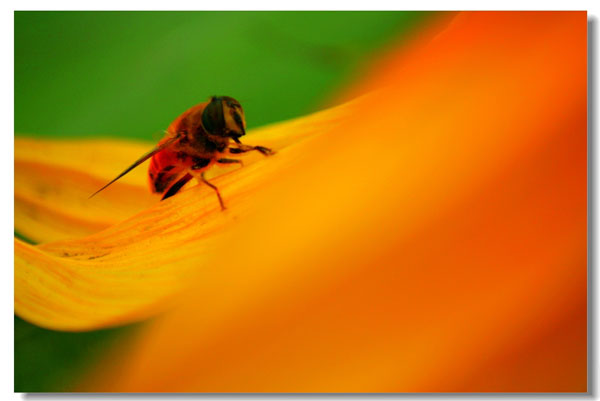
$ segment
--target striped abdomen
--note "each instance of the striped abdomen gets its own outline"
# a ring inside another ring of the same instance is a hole
[[[174,146],[166,148],[154,155],[151,160],[148,171],[150,188],[153,193],[163,194],[173,187],[173,193],[166,194],[163,198],[171,196],[179,190],[191,177],[187,172],[194,171],[199,173],[209,167],[215,160],[214,156],[206,154],[199,156],[192,156],[189,152],[183,151],[181,146],[174,144]],[[187,175],[187,179],[179,182],[178,181]],[[166,137],[161,143],[168,139]]]
[[[150,163],[148,172],[149,178],[149,185],[152,192],[162,194],[182,176],[186,174],[187,170],[192,166],[190,158],[179,152],[167,148],[159,152],[153,156]]]

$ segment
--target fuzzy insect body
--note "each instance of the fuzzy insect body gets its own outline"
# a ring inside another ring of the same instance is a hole
[[[204,172],[214,164],[242,163],[241,160],[224,157],[233,154],[239,154],[254,150],[258,151],[264,155],[269,155],[273,153],[270,149],[260,146],[251,146],[242,144],[239,138],[245,134],[245,120],[243,110],[239,102],[230,97],[212,97],[210,101],[193,106],[174,120],[167,129],[166,135],[153,150],[143,156],[113,180],[96,192],[92,196],[98,193],[146,160],[151,158],[148,173],[149,185],[152,192],[163,195],[163,200],[174,195],[190,180],[195,177],[215,191],[223,210],[225,207],[218,188],[204,178]]]

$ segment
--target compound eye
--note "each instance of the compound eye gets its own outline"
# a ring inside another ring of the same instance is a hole
[[[215,135],[223,135],[225,130],[225,121],[223,111],[223,103],[221,98],[217,97],[213,97],[209,103],[205,108],[202,114],[202,124],[205,130],[209,133]]]

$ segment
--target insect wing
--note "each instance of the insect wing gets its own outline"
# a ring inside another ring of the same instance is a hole
[[[130,166],[121,173],[115,178],[97,191],[91,195],[88,199],[91,198],[109,186],[139,165],[159,152],[163,150],[174,143],[175,141],[179,139],[179,136],[174,136],[163,143],[159,145],[149,152],[142,156]]]

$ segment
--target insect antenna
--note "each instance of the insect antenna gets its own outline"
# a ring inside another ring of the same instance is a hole
[[[111,181],[91,195],[90,195],[88,199],[93,197],[100,192],[105,189],[119,179],[139,165],[154,155],[170,145],[174,142],[179,139],[179,136],[174,136],[162,144],[159,145],[155,148],[142,156],[130,166]]]

